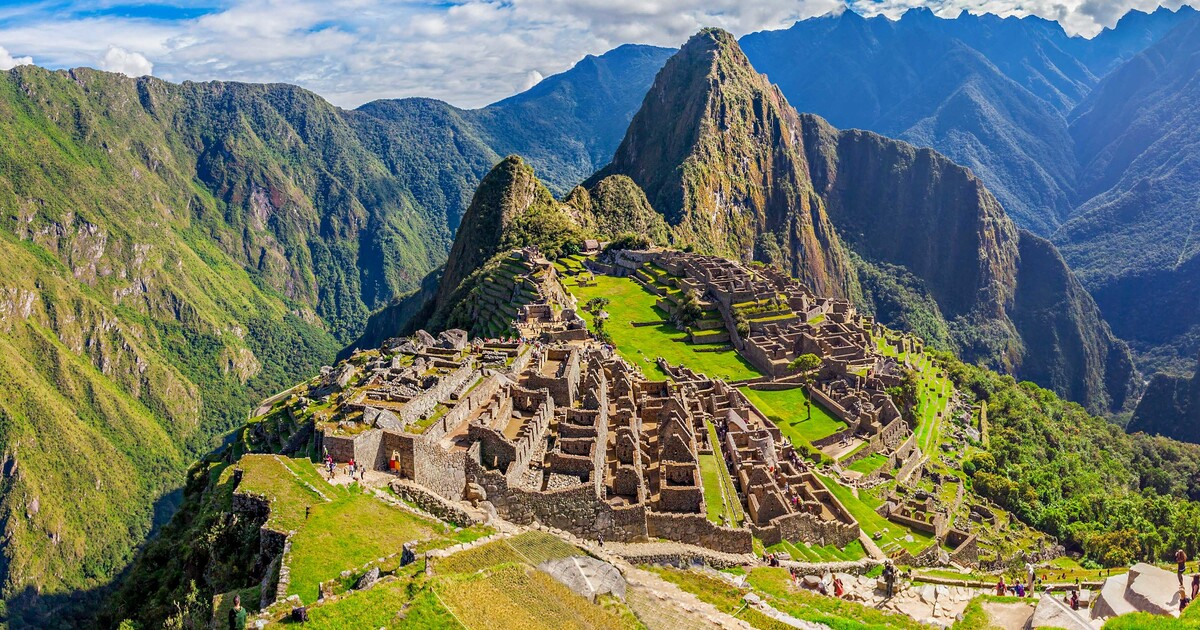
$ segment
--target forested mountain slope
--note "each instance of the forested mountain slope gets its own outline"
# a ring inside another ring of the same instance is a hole
[[[179,485],[186,464],[241,420],[254,402],[310,374],[361,332],[369,312],[414,289],[442,263],[475,186],[508,147],[543,146],[548,176],[566,191],[592,169],[590,159],[606,159],[649,83],[663,49],[629,45],[607,56],[590,57],[529,93],[475,112],[424,99],[375,102],[347,112],[296,86],[223,83],[170,83],[82,69],[53,72],[26,65],[0,75],[0,245],[6,265],[0,273],[0,343],[6,350],[0,401],[0,445],[5,453],[0,503],[6,536],[0,578],[12,611],[59,606],[43,596],[102,587],[125,566],[151,526],[155,502]],[[163,500],[159,517],[171,513],[171,501]]]

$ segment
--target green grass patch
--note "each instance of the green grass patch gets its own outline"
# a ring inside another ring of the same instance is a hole
[[[927,533],[908,529],[898,524],[891,522],[874,512],[880,501],[864,491],[856,498],[850,489],[824,476],[820,476],[821,480],[858,522],[863,531],[874,540],[876,532],[883,532],[882,538],[877,541],[880,547],[887,551],[886,546],[893,544],[915,554],[924,549],[934,542],[933,536]],[[904,538],[909,535],[914,539],[910,542]]]
[[[518,564],[510,564],[464,578],[440,579],[435,587],[440,599],[464,625],[470,628],[520,628],[526,630],[586,629],[590,630],[635,628],[639,626],[633,616],[618,613],[607,607],[594,605],[548,575],[530,567]]]
[[[306,604],[316,601],[320,582],[336,577],[342,570],[357,567],[371,560],[399,552],[405,542],[427,538],[435,534],[435,524],[405,511],[388,505],[371,495],[352,491],[340,496],[332,502],[314,505],[309,520],[293,535],[291,551],[287,559],[291,574],[289,594],[298,594]]]
[[[865,474],[869,474],[874,472],[888,463],[888,457],[878,453],[874,453],[858,460],[848,466],[848,469]]]
[[[710,521],[719,524],[724,524],[726,516],[734,526],[740,526],[743,520],[743,512],[741,503],[722,457],[715,429],[711,422],[706,422],[706,434],[713,450],[712,454],[700,455],[700,464],[707,514]]]
[[[813,401],[811,407],[811,418],[806,407],[809,397],[803,388],[798,388],[776,391],[755,390],[748,387],[743,387],[739,390],[763,413],[776,423],[782,433],[794,443],[807,443],[824,438],[848,427],[848,425],[834,416],[820,404]]]
[[[665,322],[666,314],[655,306],[656,296],[643,288],[631,279],[597,275],[591,286],[583,287],[571,280],[565,284],[582,305],[592,298],[605,297],[611,301],[605,309],[609,316],[604,326],[617,348],[619,354],[632,365],[639,366],[649,379],[666,380],[667,376],[654,363],[661,356],[673,365],[682,364],[708,376],[732,381],[757,377],[759,373],[735,351],[705,351],[716,345],[690,344],[675,340],[687,337],[686,333]],[[633,327],[632,322],[663,321],[660,325]],[[595,323],[593,314],[582,312],[594,331]]]
[[[916,630],[926,627],[906,616],[884,612],[857,603],[821,595],[793,587],[787,569],[781,568],[760,567],[752,570],[747,580],[751,587],[769,596],[768,602],[776,608],[797,618],[825,624],[836,630],[846,630],[867,628],[880,630],[889,629]]]

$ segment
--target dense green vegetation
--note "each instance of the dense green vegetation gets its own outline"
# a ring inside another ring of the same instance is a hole
[[[937,357],[947,367],[950,378],[963,393],[988,404],[988,450],[964,461],[963,470],[970,476],[974,491],[995,501],[1030,525],[1056,536],[1067,546],[1084,552],[1089,559],[1106,566],[1120,566],[1139,559],[1154,561],[1166,559],[1169,552],[1181,547],[1193,555],[1200,550],[1200,484],[1194,472],[1200,467],[1200,447],[1142,434],[1127,435],[1119,426],[1089,414],[1077,404],[1065,402],[1048,390],[963,363],[944,353]]]

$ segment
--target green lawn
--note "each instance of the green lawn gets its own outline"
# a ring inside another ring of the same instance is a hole
[[[795,443],[808,443],[826,437],[846,428],[847,424],[835,417],[819,403],[813,402],[809,420],[805,403],[810,399],[803,388],[774,391],[755,390],[747,386],[740,389],[755,406],[777,424],[783,434]]]
[[[622,357],[633,365],[639,366],[648,378],[662,380],[668,377],[654,364],[657,358],[662,357],[672,364],[681,364],[710,377],[737,380],[759,377],[759,373],[733,350],[719,351],[701,351],[720,347],[725,344],[693,345],[685,341],[686,333],[665,322],[665,313],[655,306],[656,297],[631,279],[597,275],[592,286],[580,287],[575,279],[565,279],[565,285],[574,295],[581,306],[592,298],[605,297],[611,301],[605,310],[610,314],[605,326]],[[657,325],[634,327],[633,322],[663,321]],[[591,313],[581,313],[595,329]]]
[[[766,549],[771,552],[786,551],[793,560],[800,562],[818,562],[851,561],[859,560],[868,556],[860,541],[854,540],[843,549],[839,549],[833,545],[819,546],[811,546],[801,542],[795,543],[784,541]]]
[[[896,545],[915,554],[929,546],[935,540],[931,534],[908,529],[900,525],[889,521],[874,511],[880,502],[865,491],[860,493],[859,497],[855,497],[849,488],[845,487],[826,477],[820,476],[821,480],[858,522],[861,529],[874,540],[875,532],[884,532],[882,538],[875,541],[886,554],[890,546]],[[911,543],[904,538],[910,534],[914,539]]]
[[[878,453],[861,458],[848,466],[849,469],[855,471],[865,474],[869,474],[886,465],[888,461],[888,457]]]
[[[294,534],[288,562],[291,572],[289,594],[298,594],[305,603],[316,602],[319,582],[337,577],[342,570],[357,567],[369,561],[401,551],[403,543],[433,536],[435,524],[403,510],[387,505],[374,496],[355,491],[341,493],[333,502],[315,505],[307,522]]]
[[[398,627],[417,629],[445,629],[450,630],[463,628],[449,611],[439,602],[435,593],[421,580],[399,579],[380,584],[369,590],[354,592],[330,603],[309,608],[309,622],[302,624],[306,630],[316,629],[367,628]],[[293,625],[285,621],[282,625]]]
[[[734,526],[739,526],[744,518],[739,498],[727,471],[724,460],[721,456],[715,429],[711,422],[706,422],[708,439],[713,446],[713,454],[700,455],[699,460],[707,513],[709,520],[718,524],[724,524],[726,515]]]

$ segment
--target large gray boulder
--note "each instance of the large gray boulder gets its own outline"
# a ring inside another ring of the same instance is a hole
[[[1059,628],[1065,630],[1093,630],[1087,620],[1058,597],[1047,593],[1041,597],[1030,621],[1029,628]]]
[[[1178,615],[1179,599],[1179,582],[1175,573],[1144,563],[1139,563],[1130,569],[1129,574],[1108,578],[1104,583],[1092,611],[1092,617],[1097,619],[1111,617],[1132,612],[1143,612],[1162,615]]]
[[[538,568],[586,599],[594,601],[598,595],[610,594],[624,601],[626,590],[626,581],[618,569],[609,563],[587,556],[572,556],[542,563]]]

